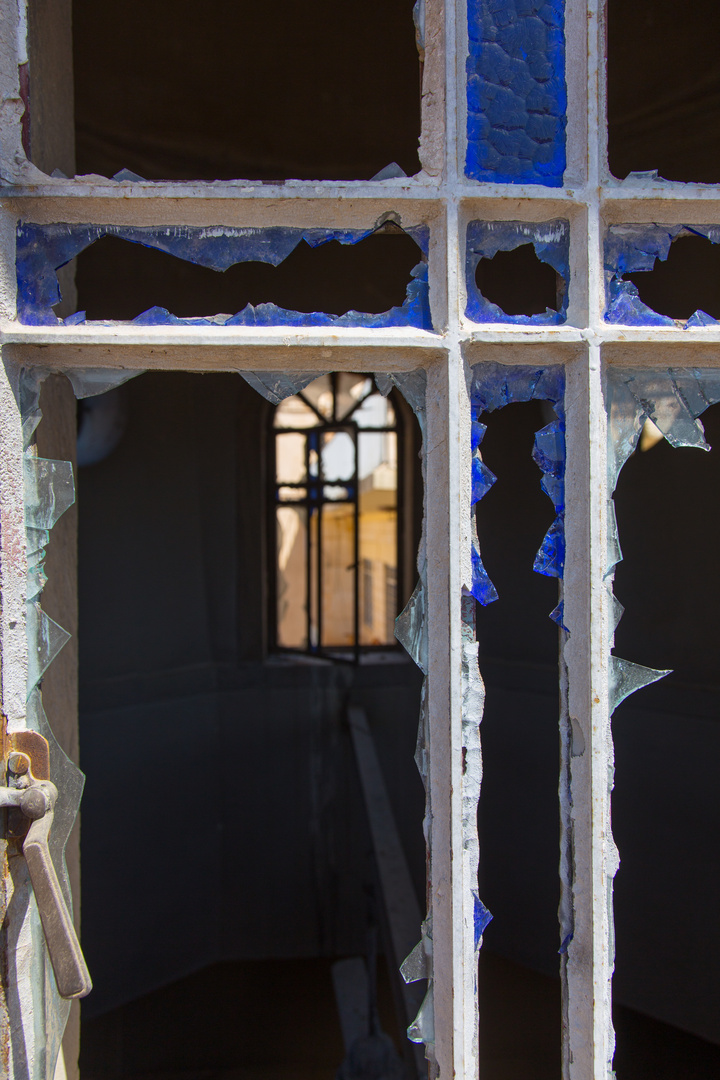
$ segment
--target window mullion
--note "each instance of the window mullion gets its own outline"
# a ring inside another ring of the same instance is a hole
[[[614,1038],[612,1032],[610,986],[613,963],[611,936],[612,879],[617,858],[610,830],[610,786],[613,762],[609,710],[608,657],[608,591],[605,583],[607,496],[606,429],[599,346],[589,346],[587,356],[567,365],[567,419],[566,530],[567,556],[564,579],[565,623],[569,631],[563,652],[568,678],[567,714],[563,726],[569,770],[569,806],[565,807],[569,824],[567,881],[563,883],[572,899],[565,968],[566,992],[563,1031],[566,1080],[605,1080],[611,1069]]]
[[[428,371],[427,406],[425,520],[427,553],[429,668],[428,674],[429,772],[427,779],[429,806],[430,891],[432,919],[435,1032],[435,1053],[440,1076],[472,1079],[477,1073],[477,1048],[476,951],[474,945],[473,894],[477,886],[477,840],[474,816],[467,829],[463,817],[463,648],[461,602],[463,586],[469,578],[470,467],[469,402],[459,351],[449,351],[446,364],[435,363]]]

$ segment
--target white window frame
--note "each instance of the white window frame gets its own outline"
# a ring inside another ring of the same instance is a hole
[[[604,36],[602,4],[566,0],[567,160],[564,187],[481,184],[464,179],[466,15],[462,0],[427,0],[420,173],[417,178],[372,182],[174,184],[51,179],[26,161],[20,138],[17,0],[0,0],[4,40],[0,58],[2,185],[0,200],[0,549],[2,707],[12,728],[25,724],[24,534],[20,423],[11,383],[19,363],[65,371],[74,367],[207,371],[278,369],[396,372],[424,367],[428,376],[425,513],[428,560],[430,881],[434,958],[435,1062],[440,1078],[477,1076],[478,1011],[472,905],[476,877],[472,815],[463,816],[463,722],[478,724],[477,706],[463,673],[461,590],[470,583],[470,413],[465,366],[484,362],[565,366],[567,430],[565,617],[562,733],[569,788],[561,789],[567,846],[564,887],[573,909],[575,931],[563,964],[563,1079],[605,1080],[611,1067],[614,1039],[611,1020],[611,886],[618,859],[611,834],[608,774],[612,761],[608,686],[609,620],[605,572],[607,484],[603,364],[689,366],[720,365],[720,326],[691,329],[612,326],[603,321],[603,237],[609,224],[627,222],[720,224],[720,187],[648,180],[618,182],[608,175],[605,137]],[[430,300],[436,330],[266,327],[23,326],[16,322],[15,231],[17,221],[133,224],[272,225],[370,228],[386,210],[399,213],[402,225],[429,225]],[[465,316],[465,228],[469,219],[543,221],[561,216],[571,222],[569,312],[564,326],[473,325]],[[26,1037],[0,995],[0,1057],[11,1080],[18,1080],[9,1046]]]

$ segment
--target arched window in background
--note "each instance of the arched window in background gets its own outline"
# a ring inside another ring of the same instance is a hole
[[[349,653],[357,657],[361,649],[395,647],[394,622],[398,613],[399,539],[398,514],[401,441],[398,437],[398,417],[391,401],[378,392],[370,375],[342,372],[322,376],[278,406],[273,417],[273,496],[275,537],[274,642],[278,648],[350,658]]]

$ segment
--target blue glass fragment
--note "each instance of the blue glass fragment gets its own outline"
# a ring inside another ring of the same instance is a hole
[[[472,460],[472,485],[471,502],[473,506],[482,499],[496,481],[498,479],[485,464],[475,455]]]
[[[567,628],[564,623],[564,605],[563,601],[560,601],[554,610],[550,614],[550,619],[563,630],[568,632]]]
[[[488,492],[497,479],[482,461],[479,449],[487,427],[478,419],[482,413],[502,408],[508,404],[533,400],[544,400],[551,403],[558,417],[536,433],[532,457],[542,472],[541,487],[552,501],[556,516],[542,543],[534,562],[533,569],[543,576],[562,578],[565,557],[564,510],[564,483],[566,459],[564,408],[565,376],[561,365],[542,369],[490,363],[473,366],[470,391],[472,418],[472,490],[471,501],[473,508]],[[471,551],[472,579],[472,594],[484,607],[499,597],[484,567],[477,545],[473,543]],[[561,602],[549,616],[564,630],[563,609]]]
[[[467,296],[466,315],[475,322],[551,325],[561,324],[567,320],[569,270],[569,224],[566,219],[537,223],[528,223],[517,221],[502,221],[496,222],[472,221],[468,224],[466,244],[466,280]],[[539,260],[550,264],[565,281],[565,287],[559,310],[547,308],[544,313],[531,315],[523,314],[510,315],[482,295],[476,283],[477,266],[482,258],[492,258],[500,251],[511,251],[531,242]]]
[[[485,569],[479,552],[474,544],[471,549],[472,583],[470,591],[473,596],[482,606],[486,606],[498,599],[498,594]]]
[[[473,890],[474,912],[474,940],[475,948],[477,949],[484,931],[492,920],[493,916],[480,899],[478,893]]]
[[[473,453],[478,449],[487,430],[487,426],[473,419],[471,427],[471,448]]]
[[[631,281],[625,280],[625,275],[634,272],[647,272],[653,270],[657,260],[663,261],[667,259],[672,242],[683,234],[703,236],[714,244],[720,243],[720,226],[701,226],[640,224],[611,226],[605,238],[604,259],[606,290],[605,320],[609,323],[627,325],[660,325],[675,326],[680,321],[654,311],[641,301],[636,285]],[[685,323],[686,328],[717,324],[717,320],[701,311],[696,311]]]
[[[61,299],[56,271],[103,236],[114,236],[221,272],[240,262],[262,262],[277,266],[303,241],[314,247],[336,240],[343,244],[356,244],[376,230],[332,230],[277,227],[249,228],[172,226],[168,227],[137,227],[106,225],[21,224],[17,228],[16,265],[18,288],[18,320],[27,325],[58,325],[62,322],[52,309]],[[247,306],[231,317],[179,318],[163,308],[154,307],[131,320],[137,325],[176,325],[199,326],[225,325],[360,326],[370,328],[410,326],[431,330],[427,262],[423,261],[412,270],[403,304],[382,313],[348,312],[340,316],[319,312],[306,313],[286,310],[272,303]],[[427,258],[429,232],[427,226],[416,226],[406,230]],[[63,320],[67,326],[85,322],[85,312],[79,312]]]
[[[499,183],[532,183],[561,187],[566,163],[566,120],[567,96],[565,75],[564,0],[468,0],[467,131],[466,175],[478,181]]]
[[[559,949],[558,950],[558,954],[562,956],[567,954],[568,948],[570,943],[573,939],[574,935],[573,933],[568,933],[564,938]]]
[[[565,549],[564,526],[564,515],[560,514],[556,518],[544,538],[540,548],[535,558],[533,566],[534,571],[544,576],[561,578],[564,569]]]
[[[700,326],[717,325],[719,321],[707,313],[699,309],[686,321],[686,328],[690,328]]]

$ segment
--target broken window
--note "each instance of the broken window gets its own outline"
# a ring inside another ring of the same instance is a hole
[[[418,172],[417,145],[419,130],[419,63],[412,0],[367,4],[358,12],[328,2],[314,8],[311,17],[302,5],[290,2],[262,9],[249,3],[197,5],[128,0],[103,11],[86,0],[73,0],[72,16],[77,172],[114,176],[124,170],[150,180],[369,180],[391,162],[398,163],[398,175]]]
[[[613,495],[623,464],[662,434],[672,446],[704,445],[697,418],[717,400],[718,341],[714,259],[720,217],[714,168],[712,18],[700,8],[684,21],[664,3],[650,11],[567,3],[511,0],[282,9],[30,3],[6,2],[0,59],[2,208],[0,499],[0,666],[5,746],[34,746],[38,761],[7,757],[0,799],[16,813],[28,786],[56,785],[47,858],[59,877],[53,903],[70,925],[62,846],[77,896],[77,841],[67,838],[82,781],[55,750],[50,730],[76,763],[74,646],[81,648],[85,872],[84,934],[97,988],[84,1007],[93,1067],[104,1080],[145,1012],[167,1008],[184,1031],[183,1000],[204,995],[215,974],[246,991],[222,1014],[226,1030],[278,1032],[271,991],[256,1012],[251,990],[286,977],[323,1026],[347,1077],[359,1049],[395,1030],[406,1068],[418,1076],[553,1075],[582,1080],[613,1070],[614,877],[618,877],[617,1070],[640,1076],[649,1043],[692,1057],[688,1038],[720,1041],[716,1016],[696,994],[653,996],[628,974],[640,940],[653,942],[653,964],[673,973],[678,951],[657,911],[687,911],[642,890],[632,829],[645,822],[658,846],[691,832],[704,861],[715,859],[697,823],[714,820],[712,752],[694,772],[687,744],[664,769],[675,788],[674,817],[634,807],[630,765],[663,759],[652,693],[672,699],[665,652],[639,647],[621,603],[646,607],[625,583],[620,544],[638,528],[639,499],[616,522]],[[10,1080],[52,1080],[67,1006],[53,934],[32,893],[23,835],[10,832],[3,867],[2,1065]],[[682,970],[696,988],[716,982],[713,911],[696,904]],[[75,634],[73,510],[49,527],[69,497],[77,393],[81,580],[85,625]],[[524,412],[531,427],[509,453],[523,464],[499,521],[504,465],[494,468],[493,435]],[[678,588],[680,555],[670,549],[661,561],[662,591],[691,622],[699,613]],[[68,1080],[76,1080],[77,1028],[68,1025],[62,1060]],[[192,805],[136,798],[134,789],[189,792]],[[669,473],[657,490],[648,529],[662,529]],[[160,834],[159,853],[136,873],[137,846]],[[692,552],[708,581],[716,579],[712,555],[701,544]],[[500,1017],[499,1001],[529,1002],[520,1039],[514,1004]],[[715,503],[709,479],[701,508],[711,535]],[[244,1065],[223,1058],[205,1031],[217,1070]],[[155,1038],[153,1064],[177,1067]],[[622,709],[645,714],[628,737]],[[616,799],[620,852],[612,836],[610,798]],[[622,920],[633,906],[646,938]],[[280,965],[253,981],[252,963]],[[394,1026],[381,1003],[395,991]],[[716,711],[709,663],[708,723]]]

